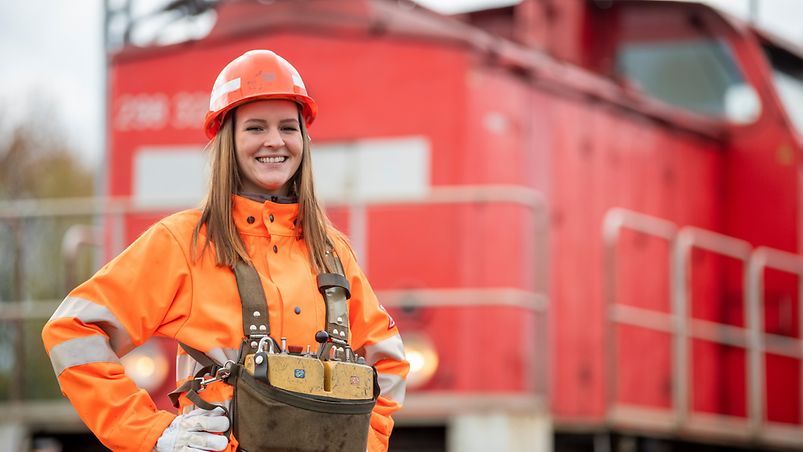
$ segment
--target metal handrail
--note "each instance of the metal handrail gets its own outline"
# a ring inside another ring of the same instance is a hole
[[[348,208],[349,230],[361,233],[358,237],[352,236],[352,246],[361,259],[364,268],[369,265],[366,252],[368,227],[365,207],[370,205],[399,206],[418,204],[480,204],[507,203],[527,208],[533,214],[533,245],[532,256],[534,256],[534,291],[517,291],[515,295],[511,292],[502,294],[499,289],[494,289],[497,295],[503,295],[499,300],[518,303],[520,307],[528,308],[539,314],[536,318],[541,323],[535,327],[540,334],[533,347],[534,356],[533,363],[536,368],[532,371],[537,381],[543,382],[543,387],[538,389],[548,407],[551,383],[547,364],[550,360],[548,305],[548,256],[549,230],[548,207],[545,196],[539,191],[526,187],[514,185],[461,185],[457,186],[440,186],[432,187],[424,200],[418,198],[378,199],[347,199],[339,202],[329,201],[325,207]],[[454,305],[466,305],[472,300],[473,305],[486,304],[475,296],[468,297],[465,290],[447,290],[449,295],[442,291],[434,290],[427,290],[426,297],[421,299],[428,305],[437,306],[447,303]],[[461,293],[464,297],[461,301],[454,298],[454,293]],[[408,290],[399,293],[410,293]]]
[[[679,228],[667,220],[620,208],[609,210],[603,221],[603,234],[605,264],[604,284],[609,326],[607,337],[609,354],[608,365],[608,406],[609,418],[617,411],[615,375],[616,350],[613,331],[614,324],[626,324],[668,333],[673,335],[673,426],[679,430],[695,430],[695,425],[691,423],[688,403],[691,390],[688,378],[691,371],[689,356],[689,339],[697,339],[744,348],[748,354],[748,410],[746,436],[770,440],[768,428],[781,433],[786,444],[803,444],[803,434],[790,432],[796,428],[769,426],[764,419],[765,404],[763,355],[767,352],[800,359],[803,374],[803,340],[784,336],[770,334],[763,331],[763,270],[770,268],[799,275],[799,300],[803,293],[803,256],[761,246],[753,248],[748,242],[708,230],[688,226]],[[666,240],[671,246],[671,263],[670,267],[672,312],[668,313],[617,304],[616,299],[616,247],[621,229],[628,229]],[[743,328],[689,317],[690,257],[694,248],[705,250],[742,261],[744,265],[742,284],[745,295],[745,315],[747,326]],[[716,425],[721,418],[722,425],[732,426],[741,419],[723,415],[704,415],[694,414],[695,421],[706,419],[704,430]],[[801,381],[801,409],[803,412],[803,381]],[[803,310],[799,324],[803,325]]]
[[[142,199],[134,197],[80,197],[76,198],[55,198],[0,201],[0,220],[23,218],[64,217],[142,213],[173,211],[187,208],[199,203],[197,199],[181,198],[162,198],[154,199],[156,204],[147,199]]]
[[[398,308],[465,307],[488,306],[494,307],[503,306],[521,308],[538,313],[547,312],[548,302],[544,294],[512,288],[483,288],[439,289],[414,289],[380,290],[376,292],[378,298],[382,300],[384,306]]]
[[[703,340],[719,344],[737,347],[746,348],[750,341],[749,337],[751,333],[749,328],[738,327],[699,319],[689,319],[689,338]],[[665,333],[676,334],[674,314],[623,305],[616,305],[610,313],[610,319],[616,323],[646,328]],[[803,356],[803,351],[799,350],[800,343],[798,339],[785,336],[763,333],[764,341],[763,351],[773,354],[797,359]]]
[[[750,326],[750,336],[753,343],[753,348],[748,358],[753,372],[750,377],[762,391],[765,379],[765,370],[762,364],[764,351],[770,348],[767,343],[768,339],[776,343],[787,343],[791,338],[774,335],[763,334],[764,321],[762,308],[763,302],[764,270],[769,268],[793,274],[798,275],[798,303],[803,303],[800,297],[803,296],[803,257],[795,254],[766,247],[760,246],[753,250],[748,262],[747,303],[754,321]],[[765,407],[760,393],[751,393],[754,418],[751,426],[752,432],[759,433],[764,423],[764,415]],[[796,340],[801,370],[803,373],[803,340]],[[803,380],[801,378],[799,407],[803,413]],[[799,325],[803,326],[803,309],[799,309]],[[780,354],[774,346],[772,352]]]
[[[325,204],[329,207],[349,209],[350,223],[358,233],[365,233],[358,223],[365,221],[363,209],[370,206],[414,205],[488,203],[510,203],[523,206],[533,211],[535,220],[536,262],[536,290],[546,291],[548,279],[547,265],[548,239],[548,216],[546,199],[539,191],[519,185],[457,185],[432,187],[422,197],[409,197],[370,199],[352,199],[332,200]],[[114,254],[120,251],[123,245],[121,215],[176,211],[198,205],[198,199],[166,197],[143,199],[135,197],[83,197],[79,198],[58,198],[0,201],[0,221],[9,220],[55,217],[110,216],[114,222],[112,229]],[[365,240],[361,237],[352,237],[357,252],[364,250]]]
[[[606,317],[606,348],[609,352],[606,361],[606,405],[610,411],[616,405],[617,393],[616,375],[617,371],[617,356],[616,340],[614,332],[615,311],[617,307],[616,298],[616,250],[621,230],[627,229],[663,239],[672,244],[677,233],[677,226],[667,220],[622,208],[612,208],[605,214],[602,225],[604,269],[603,281],[605,304],[610,315]]]
[[[548,398],[549,374],[546,365],[548,361],[548,298],[547,294],[548,240],[549,225],[546,199],[540,192],[523,186],[503,185],[433,186],[423,198],[375,199],[330,201],[326,207],[348,208],[352,226],[363,221],[362,227],[350,229],[367,235],[365,207],[372,206],[491,203],[505,203],[521,206],[532,212],[533,224],[532,230],[534,250],[526,255],[535,257],[534,291],[515,288],[490,288],[430,289],[414,291],[378,291],[390,297],[388,305],[408,306],[412,302],[409,294],[416,294],[416,307],[473,306],[492,305],[483,296],[498,300],[493,305],[515,306],[537,313],[536,320],[544,325],[538,329],[542,334],[533,348],[536,358],[532,364],[537,367],[531,372],[545,385],[542,391],[544,398]],[[179,198],[173,199],[164,198],[153,201],[119,196],[119,198],[80,198],[4,201],[0,202],[0,221],[62,217],[100,216],[108,219],[113,253],[119,252],[123,246],[123,221],[125,215],[167,212],[189,208],[197,204],[197,200]],[[0,321],[19,321],[30,318],[48,318],[58,304],[56,300],[48,303],[29,300],[17,300],[0,304]],[[63,245],[73,260],[79,247],[95,244],[97,237],[92,238],[83,231],[68,233]],[[358,237],[355,242],[367,244],[366,237]]]
[[[687,425],[689,414],[689,398],[692,391],[690,387],[691,363],[689,356],[689,340],[691,336],[689,332],[690,280],[690,263],[693,248],[706,250],[744,262],[743,281],[743,292],[746,287],[746,268],[751,248],[748,242],[711,231],[688,226],[680,229],[673,248],[672,286],[672,304],[677,324],[676,328],[674,354],[674,377],[675,383],[674,402],[677,426],[681,427]],[[754,381],[748,381],[748,392],[753,391]]]
[[[535,273],[536,291],[547,292],[548,286],[548,234],[549,230],[548,207],[545,196],[537,190],[517,185],[460,185],[456,186],[433,186],[426,195],[426,199],[408,197],[375,199],[348,199],[326,202],[325,207],[342,208],[349,208],[349,229],[366,233],[364,207],[379,205],[386,206],[399,206],[419,204],[475,204],[508,203],[524,207],[532,211],[534,216]],[[365,263],[365,237],[352,238],[352,246]]]

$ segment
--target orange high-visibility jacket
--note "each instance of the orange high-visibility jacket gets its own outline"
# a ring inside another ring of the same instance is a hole
[[[229,359],[236,360],[243,333],[241,305],[233,270],[215,265],[214,252],[205,252],[197,262],[190,257],[192,233],[201,211],[191,210],[171,215],[151,227],[128,248],[67,296],[44,328],[42,337],[62,390],[87,426],[113,451],[151,451],[162,432],[176,415],[157,409],[149,394],[135,385],[125,372],[118,358],[155,335],[173,338],[201,351],[222,364]],[[298,211],[298,204],[262,203],[233,195],[232,216],[261,280],[268,303],[271,332],[274,338],[286,337],[288,346],[315,347],[314,332],[325,329],[325,305],[317,285],[304,240],[298,238],[294,224]],[[381,394],[372,414],[368,450],[385,451],[393,425],[390,415],[402,406],[405,390],[405,378],[409,368],[396,325],[381,306],[346,243],[336,243],[336,250],[342,261],[350,287],[349,313],[351,346],[376,367]],[[206,401],[227,403],[232,395],[232,386],[217,381],[200,393]],[[177,384],[183,383],[202,367],[193,359],[180,351],[177,360]],[[195,407],[182,396],[181,411],[187,412]],[[234,438],[229,447],[233,451],[237,444]]]

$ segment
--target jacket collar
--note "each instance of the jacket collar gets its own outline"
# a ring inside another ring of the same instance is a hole
[[[290,204],[299,202],[297,196],[288,196],[272,195],[260,193],[250,192],[238,192],[237,195],[262,203],[262,202],[269,201],[282,204]]]
[[[276,235],[293,237],[297,236],[296,220],[298,216],[299,205],[295,203],[285,203],[268,200],[261,202],[239,195],[232,195],[232,213],[236,227],[242,234],[264,236]]]

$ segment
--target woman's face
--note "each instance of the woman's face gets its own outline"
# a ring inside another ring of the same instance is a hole
[[[259,100],[237,107],[234,135],[237,161],[242,183],[242,191],[276,195],[288,195],[290,187],[288,183],[298,169],[302,159],[303,149],[303,139],[298,117],[298,108],[296,103],[288,100]]]

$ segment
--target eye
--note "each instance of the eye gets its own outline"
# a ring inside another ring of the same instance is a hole
[[[248,126],[244,129],[247,131],[253,131],[258,132],[263,130],[263,128],[259,126]]]
[[[293,126],[290,125],[282,127],[282,130],[288,132],[295,132],[299,130],[297,126]]]

